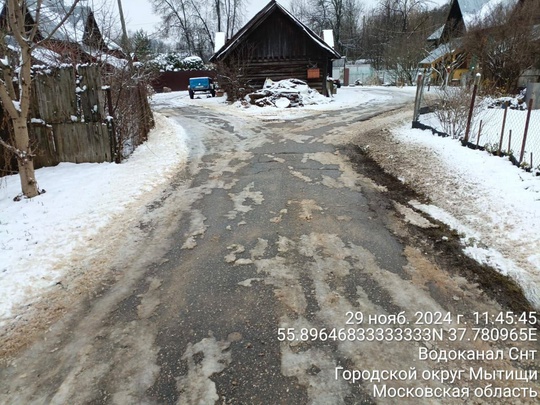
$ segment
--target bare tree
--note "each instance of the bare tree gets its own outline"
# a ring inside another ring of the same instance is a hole
[[[197,55],[206,61],[214,51],[214,34],[218,31],[224,31],[229,39],[240,26],[243,13],[244,0],[150,0],[157,14],[161,15],[163,22],[163,35],[168,36],[172,34],[179,36],[179,41],[185,45],[183,50],[187,53]]]
[[[361,49],[359,40],[361,31],[361,16],[363,12],[363,6],[356,0],[344,0],[344,11],[340,31],[340,52],[349,58],[354,59],[360,56]]]
[[[0,144],[12,152],[16,156],[21,183],[22,192],[28,199],[40,194],[35,175],[33,160],[34,155],[31,148],[28,127],[29,113],[32,95],[31,90],[32,76],[31,72],[32,62],[32,51],[38,46],[52,37],[57,30],[62,26],[73,12],[79,0],[74,0],[62,19],[46,35],[39,30],[42,0],[35,0],[35,13],[28,19],[28,8],[25,0],[7,0],[4,5],[6,17],[2,43],[3,55],[8,55],[8,41],[13,40],[19,48],[19,58],[10,58],[5,56],[0,59],[0,67],[2,74],[0,81],[0,98],[4,110],[8,115],[13,132],[12,143],[0,140]]]
[[[362,6],[358,0],[302,0],[291,3],[291,12],[301,21],[317,33],[322,33],[323,30],[330,29],[333,31],[334,35],[336,50],[341,53],[346,53],[346,49],[357,49],[356,45],[358,40],[357,36],[360,26],[360,15],[362,10]]]
[[[417,64],[425,55],[426,38],[442,24],[447,14],[444,8],[429,10],[429,0],[380,0],[377,8],[367,15],[362,26],[360,42],[364,58],[370,60],[375,69],[389,69],[393,71],[395,76],[403,78],[407,82],[411,81]]]
[[[387,0],[384,4],[385,10],[391,14],[392,25],[387,27],[387,35],[388,41],[385,50],[384,55],[386,67],[392,72],[397,82],[412,85],[417,74],[418,70],[418,62],[424,57],[426,39],[433,29],[431,22],[431,14],[427,9],[425,0]]]
[[[227,99],[231,102],[239,100],[245,97],[253,88],[249,78],[250,74],[249,61],[253,59],[254,51],[254,46],[245,44],[238,47],[226,61],[221,60],[216,63],[216,69],[217,77],[221,87],[227,94]]]
[[[534,31],[540,11],[540,2],[529,0],[512,7],[502,4],[493,10],[485,19],[477,21],[465,36],[464,43],[465,48],[471,56],[477,58],[486,78],[492,81],[493,85],[502,88],[506,91],[513,91],[517,86],[519,78],[526,70],[539,65],[540,59],[540,45],[538,39],[538,33]]]

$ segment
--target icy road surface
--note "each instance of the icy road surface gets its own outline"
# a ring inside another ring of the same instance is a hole
[[[388,93],[388,100],[357,109],[315,112],[300,118],[253,120],[239,114],[226,116],[208,107],[164,99],[155,106],[191,133],[189,163],[142,213],[133,212],[130,232],[102,249],[86,266],[107,267],[111,273],[92,298],[66,309],[66,315],[49,329],[42,338],[0,369],[0,402],[44,404],[280,404],[459,403],[513,403],[488,397],[484,388],[489,384],[519,396],[520,404],[538,401],[525,395],[540,389],[538,382],[515,378],[536,371],[536,329],[509,313],[528,308],[522,297],[494,273],[460,254],[458,236],[407,204],[412,199],[424,200],[383,173],[350,141],[364,130],[408,118],[411,112],[400,108],[411,100]],[[395,398],[397,390],[410,389],[414,396]],[[505,378],[492,381],[493,370],[505,370]],[[429,392],[453,396],[443,399],[430,397]]]

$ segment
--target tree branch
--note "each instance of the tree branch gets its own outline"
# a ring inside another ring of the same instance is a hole
[[[72,5],[61,20],[53,29],[47,36],[40,41],[34,44],[35,45],[31,48],[33,49],[38,46],[42,43],[49,40],[57,31],[67,20],[73,13],[80,0],[74,0],[73,4]],[[37,1],[40,3],[41,1],[42,0]],[[38,23],[37,21],[36,24]]]
[[[22,159],[24,156],[20,150],[9,144],[0,138],[0,145],[7,149],[8,150],[16,156]]]

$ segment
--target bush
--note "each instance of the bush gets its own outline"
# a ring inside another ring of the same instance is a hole
[[[161,72],[174,71],[204,70],[208,69],[201,58],[196,56],[190,56],[186,57],[185,54],[175,53],[160,54],[148,62],[149,67],[153,68]]]
[[[465,133],[472,95],[472,91],[465,87],[445,87],[447,88],[437,90],[439,101],[434,113],[441,124],[443,131],[454,138],[459,138],[464,137]],[[471,127],[474,127],[474,120],[481,108],[477,99],[473,112],[473,116],[471,122]]]

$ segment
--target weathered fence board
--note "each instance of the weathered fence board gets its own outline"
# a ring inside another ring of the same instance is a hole
[[[46,71],[41,71],[36,74],[33,82],[34,90],[36,97],[34,98],[35,104],[32,109],[33,113],[37,115],[31,118],[39,118],[50,124],[70,121],[72,116],[77,116],[77,106],[75,68],[60,68],[52,70],[50,74]]]
[[[99,162],[112,161],[111,143],[108,128],[104,123],[104,93],[102,89],[101,72],[97,65],[78,66],[78,71],[73,67],[49,68],[37,70],[34,76],[32,89],[33,95],[30,116],[29,130],[32,144],[35,151],[34,166],[38,168],[46,166],[53,166],[61,162]],[[0,155],[0,167],[4,167],[8,164]],[[2,130],[2,139],[8,140],[8,134]],[[15,166],[9,170],[16,170]]]
[[[34,164],[35,167],[48,167],[56,165],[60,162],[56,149],[52,126],[34,124],[29,126],[30,133],[33,140],[33,147],[35,151]]]
[[[104,114],[103,108],[104,104],[104,98],[102,88],[102,83],[100,71],[94,66],[79,66],[78,70],[79,76],[79,81],[77,91],[80,98],[80,105],[82,114],[85,122],[98,122],[102,121]]]
[[[33,95],[29,121],[30,138],[35,152],[34,163],[35,168],[55,165],[61,162],[69,162],[80,163],[85,162],[98,163],[112,160],[119,162],[126,157],[139,145],[147,139],[149,131],[153,126],[153,117],[149,105],[144,83],[131,80],[123,80],[121,75],[113,74],[114,79],[107,88],[115,102],[105,114],[106,94],[102,86],[102,72],[97,65],[79,65],[76,71],[74,67],[46,68],[35,71],[32,91]],[[16,164],[0,154],[0,176],[17,171]],[[0,131],[1,138],[10,142],[6,125]],[[104,118],[109,115],[114,116],[114,123]],[[0,124],[2,115],[0,104]]]
[[[52,126],[56,151],[59,161],[67,162],[80,163],[86,162],[91,163],[98,163],[106,161],[111,161],[108,129],[106,125],[101,123],[88,123],[59,124],[53,124]]]

